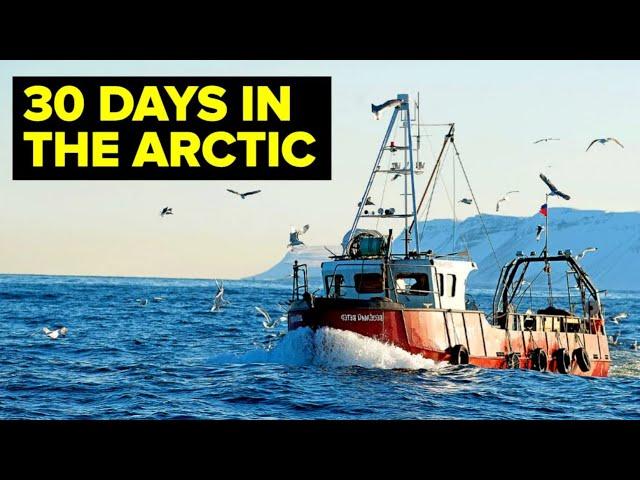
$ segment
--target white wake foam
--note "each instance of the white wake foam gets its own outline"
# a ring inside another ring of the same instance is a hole
[[[411,354],[400,348],[393,345],[382,343],[376,340],[352,332],[327,328],[318,329],[315,333],[310,328],[302,328],[289,332],[272,350],[257,349],[242,355],[217,355],[210,360],[215,363],[275,363],[291,365],[314,365],[335,367],[344,366],[359,366],[367,368],[394,369],[432,369],[437,367],[436,362],[418,355]]]

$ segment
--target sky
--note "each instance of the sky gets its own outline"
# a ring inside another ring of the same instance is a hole
[[[612,211],[637,211],[640,204],[640,114],[640,61],[556,61],[0,61],[0,273],[21,273],[210,278],[240,278],[263,272],[284,257],[290,225],[311,225],[302,239],[309,245],[337,245],[351,224],[389,120],[388,114],[376,122],[369,107],[406,92],[414,99],[419,91],[421,123],[456,123],[456,142],[482,213],[495,213],[496,200],[508,190],[520,190],[503,204],[498,214],[527,216],[535,214],[543,201],[546,188],[537,175],[543,171],[563,191],[572,194],[569,202],[553,198],[551,205]],[[11,78],[19,75],[86,76],[280,76],[315,75],[332,76],[332,181],[12,181],[12,123]],[[452,218],[451,199],[469,196],[464,180],[448,156],[428,218]],[[424,129],[420,158],[430,167],[446,130],[436,127]],[[383,206],[400,206],[396,184],[388,183]],[[618,137],[625,149],[611,143],[585,150],[593,138]],[[261,189],[263,193],[243,201],[225,190]],[[454,213],[458,219],[477,213],[459,203]],[[164,205],[173,206],[174,217],[162,218],[157,214]],[[561,141],[532,144],[543,137],[558,137]],[[424,186],[427,174],[418,177],[417,190]],[[374,191],[374,202],[382,199],[380,187]]]

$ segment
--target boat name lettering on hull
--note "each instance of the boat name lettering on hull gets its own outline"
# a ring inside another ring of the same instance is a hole
[[[378,321],[383,322],[383,313],[379,314],[343,314],[339,317],[343,321],[374,321],[374,322]]]

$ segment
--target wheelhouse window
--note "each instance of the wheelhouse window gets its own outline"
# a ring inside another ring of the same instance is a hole
[[[452,274],[448,274],[447,277],[447,295],[451,297],[454,297],[456,292],[456,276]]]
[[[342,287],[344,283],[344,279],[343,275],[338,274],[336,275],[329,275],[325,277],[326,286],[326,290],[328,293],[328,297],[340,297],[342,294]]]
[[[383,281],[381,273],[364,273],[354,275],[355,288],[358,293],[379,293],[383,292]]]
[[[446,274],[446,283],[445,280],[445,275],[438,273],[438,286],[439,292],[441,296],[454,297],[456,292],[456,286],[457,280],[455,275],[451,274]]]
[[[424,273],[400,273],[396,275],[396,288],[398,292],[408,295],[427,295],[430,291],[428,275]]]

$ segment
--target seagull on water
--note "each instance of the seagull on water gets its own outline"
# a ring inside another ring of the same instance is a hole
[[[610,137],[606,138],[594,139],[589,145],[586,150],[587,151],[596,143],[604,144],[610,141],[617,143],[621,148],[625,148],[624,147],[617,139],[612,137]]]
[[[496,212],[498,212],[500,208],[500,205],[501,203],[509,200],[509,195],[513,193],[519,193],[519,191],[510,191],[505,194],[499,199],[498,200],[496,206]]]
[[[587,247],[589,248],[585,248],[581,253],[576,256],[576,259],[579,260],[583,258],[586,254],[591,252],[595,252],[598,250],[597,247]]]
[[[620,332],[619,332],[614,335],[612,335],[608,336],[608,344],[611,345],[615,346],[618,345],[620,336]]]
[[[43,333],[45,333],[48,337],[52,339],[56,339],[60,336],[66,336],[68,330],[66,327],[62,327],[58,329],[52,330],[46,327],[43,328]]]
[[[163,217],[166,215],[173,215],[172,208],[167,206],[168,207],[164,207],[160,213],[160,216]]]
[[[137,302],[142,306],[144,306],[148,304],[148,300],[145,298],[138,298],[140,299],[136,299],[136,303]]]
[[[542,142],[552,141],[556,141],[561,140],[558,138],[543,138],[533,142],[533,144],[536,144]]]
[[[299,236],[307,232],[309,228],[308,224],[299,229],[294,228],[296,227],[291,226],[289,243],[286,247],[290,247],[292,252],[295,246],[304,245],[304,244],[299,238]]]
[[[540,175],[539,175],[542,180],[548,187],[551,191],[552,192],[548,195],[554,196],[558,196],[568,201],[571,197],[557,189],[555,186],[544,174],[540,173]]]
[[[630,343],[630,348],[633,350],[638,350],[639,348],[638,349],[638,344],[637,340],[633,340],[635,341],[631,344]]]
[[[539,241],[541,236],[541,234],[545,229],[546,228],[542,225],[537,225],[536,232],[536,241]]]
[[[279,317],[278,319],[272,320],[268,312],[259,307],[255,306],[254,308],[264,317],[264,319],[262,323],[265,328],[271,329],[277,326],[284,317]]]
[[[473,202],[473,200],[469,198],[463,198],[457,203],[462,203],[467,205],[471,205]]]
[[[619,324],[621,319],[622,320],[628,318],[628,314],[626,312],[622,312],[612,317],[610,317],[611,322],[615,324]]]
[[[241,193],[231,189],[227,189],[228,192],[235,194],[239,196],[243,199],[245,199],[246,196],[253,195],[261,192],[261,190],[249,191],[250,192]]]

